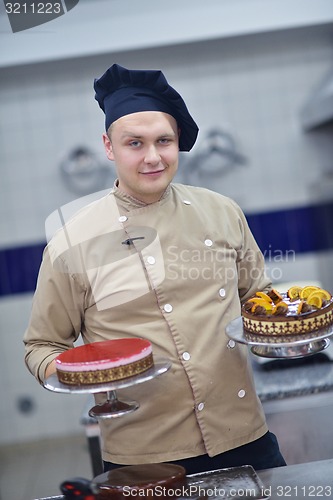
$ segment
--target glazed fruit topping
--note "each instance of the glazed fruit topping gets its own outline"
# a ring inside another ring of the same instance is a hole
[[[275,304],[283,300],[283,298],[282,296],[277,290],[273,289],[267,294],[269,297]]]
[[[296,286],[289,288],[286,295],[287,297],[286,301],[290,300],[290,304],[297,301],[300,301],[298,305],[295,305],[297,314],[307,313],[321,308],[326,306],[332,298],[332,296],[328,291],[316,286],[309,285],[304,287]],[[256,295],[248,300],[243,306],[245,310],[256,315],[267,315],[284,316],[288,314],[288,303],[284,302],[283,297],[277,290],[273,289],[267,293],[259,291]]]

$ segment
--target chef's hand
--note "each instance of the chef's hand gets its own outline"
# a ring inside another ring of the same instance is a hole
[[[56,373],[56,363],[54,359],[47,367],[45,371],[45,379],[46,379],[53,374]]]

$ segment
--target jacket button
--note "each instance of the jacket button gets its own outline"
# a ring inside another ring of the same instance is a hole
[[[163,308],[165,312],[170,313],[168,312],[172,312],[173,308],[171,304],[165,304]]]
[[[151,265],[155,264],[156,261],[154,257],[152,256],[148,256],[147,259],[147,263]]]
[[[182,354],[182,358],[186,361],[189,361],[191,358],[191,356],[189,352],[185,352]]]
[[[241,398],[243,398],[246,394],[245,390],[241,389],[238,393],[238,397]]]
[[[234,340],[229,340],[228,344],[227,345],[228,348],[233,349],[235,347],[236,343]]]
[[[123,222],[127,221],[128,217],[127,219],[127,216],[123,215],[124,216],[120,216],[118,220],[120,221],[118,222]]]
[[[219,294],[221,298],[225,298],[226,294],[226,292],[224,288],[222,288],[219,290]]]
[[[212,240],[208,239],[207,238],[204,242],[207,247],[211,247],[213,244]]]
[[[183,203],[186,205],[191,205],[191,202],[188,200],[183,200]]]
[[[200,402],[197,406],[197,410],[199,411],[202,411],[204,409],[205,405],[202,401],[201,404]]]

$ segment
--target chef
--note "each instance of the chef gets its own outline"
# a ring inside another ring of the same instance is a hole
[[[152,342],[154,357],[168,358],[173,365],[167,373],[148,382],[121,390],[122,395],[140,401],[140,409],[121,418],[100,420],[102,450],[105,472],[120,465],[171,462],[183,465],[189,473],[248,464],[258,469],[285,465],[275,436],[268,430],[263,410],[255,390],[247,347],[228,339],[225,332],[227,324],[240,314],[241,304],[257,291],[269,289],[271,284],[264,271],[264,259],[249,229],[242,211],[234,201],[220,194],[198,187],[187,186],[171,182],[177,171],[180,151],[190,151],[196,141],[198,129],[181,96],[168,83],[161,71],[130,70],[114,64],[94,83],[95,97],[105,115],[104,145],[107,157],[115,164],[117,179],[109,193],[76,213],[51,239],[45,249],[35,292],[30,322],[24,336],[26,365],[40,383],[55,372],[55,357],[73,345],[80,335],[85,343],[125,337],[143,337]],[[98,404],[105,399],[105,393],[95,396]]]

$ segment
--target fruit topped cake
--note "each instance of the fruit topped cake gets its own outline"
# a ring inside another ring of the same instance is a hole
[[[244,329],[248,332],[258,335],[274,335],[278,336],[307,334],[328,327],[333,324],[333,303],[332,296],[328,291],[316,286],[304,286],[306,287],[292,286],[284,294],[274,289],[267,293],[259,292],[245,302],[242,306],[242,316]]]
[[[59,382],[70,385],[79,385],[100,384],[116,381],[139,374],[147,370],[153,366],[152,346],[150,342],[144,339],[138,338],[124,338],[115,340],[101,341],[73,348],[66,351],[59,355],[56,359],[56,370]]]

